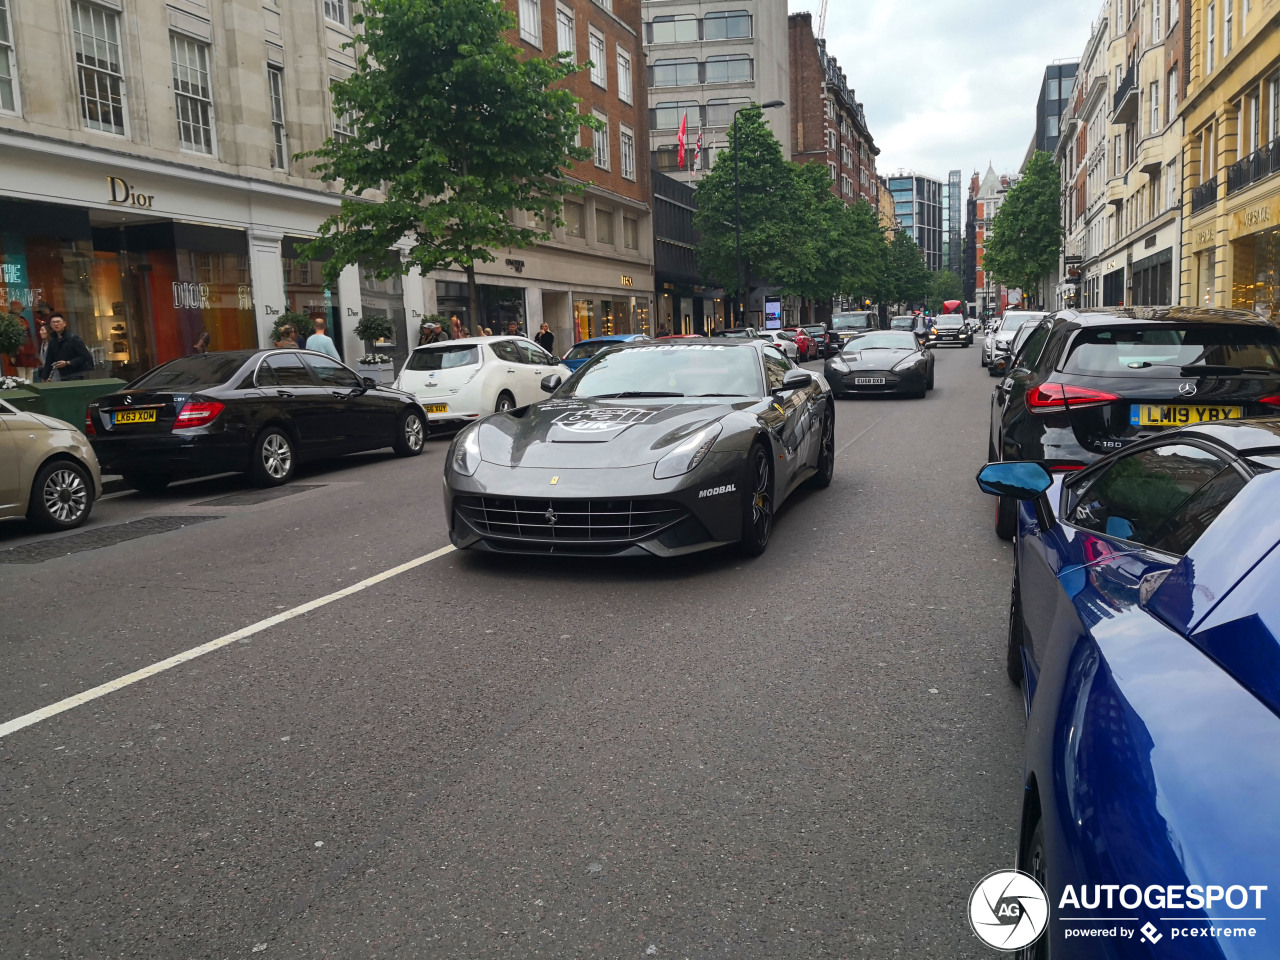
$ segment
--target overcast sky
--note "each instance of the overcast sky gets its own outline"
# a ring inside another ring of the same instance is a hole
[[[867,0],[830,0],[826,29],[828,51],[837,58],[866,113],[871,133],[881,151],[876,170],[883,175],[904,166],[945,181],[949,169],[961,169],[966,180],[975,169],[984,174],[990,160],[999,172],[1016,172],[1034,135],[1036,102],[1045,67],[1054,59],[1078,59],[1088,38],[1090,25],[1102,8],[1101,0],[1067,0],[1062,4],[1037,0],[985,0],[974,5],[951,0],[896,0],[890,3]],[[790,12],[812,11],[816,32],[820,0],[789,0]]]

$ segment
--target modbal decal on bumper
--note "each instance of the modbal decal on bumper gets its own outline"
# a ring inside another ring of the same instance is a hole
[[[717,496],[730,493],[736,492],[736,485],[731,484],[700,491],[698,495],[699,499]]]

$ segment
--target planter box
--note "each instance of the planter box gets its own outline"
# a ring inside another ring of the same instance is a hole
[[[378,364],[369,364],[357,363],[357,372],[362,377],[370,377],[380,384],[391,384],[395,378],[394,363]]]
[[[0,390],[0,397],[14,407],[23,412],[32,413],[45,413],[44,397],[32,386],[4,390]]]

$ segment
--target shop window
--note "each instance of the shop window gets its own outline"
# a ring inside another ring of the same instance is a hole
[[[269,65],[268,70],[269,92],[273,133],[272,168],[280,170],[288,170],[288,156],[284,112],[283,79],[283,69]]]
[[[71,8],[73,38],[77,67],[80,107],[82,120],[88,129],[120,135],[125,135],[125,111],[123,87],[123,68],[119,35],[119,14],[78,0],[73,0]]]
[[[384,279],[379,279],[376,274],[377,268],[384,265],[395,271],[399,268],[399,254],[389,250],[384,264],[361,263],[360,302],[361,315],[379,315],[392,320],[393,333],[391,339],[374,341],[375,348],[393,348],[397,346],[399,332],[406,329],[406,316],[404,304],[403,277],[397,271]]]
[[[302,238],[287,237],[283,239],[281,252],[285,287],[286,307],[288,311],[305,314],[313,320],[325,319],[328,335],[332,338],[340,354],[344,354],[342,333],[343,312],[336,285],[331,288],[325,284],[323,273],[325,259],[310,260],[302,259],[298,251],[310,241]]]
[[[209,154],[214,150],[212,100],[209,70],[208,45],[178,34],[170,34],[173,85],[178,126],[178,139],[183,149]]]
[[[0,0],[0,110],[8,112],[18,112],[17,68],[10,22],[9,0]]]
[[[1232,306],[1238,309],[1253,311],[1274,322],[1280,322],[1280,229],[1273,229],[1244,237],[1233,242]]]

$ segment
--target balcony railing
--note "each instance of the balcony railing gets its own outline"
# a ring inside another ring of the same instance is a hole
[[[1229,167],[1227,171],[1227,194],[1230,195],[1280,171],[1280,137]]]
[[[1191,211],[1193,215],[1215,204],[1217,200],[1218,188],[1218,179],[1215,177],[1192,189],[1191,198]]]

